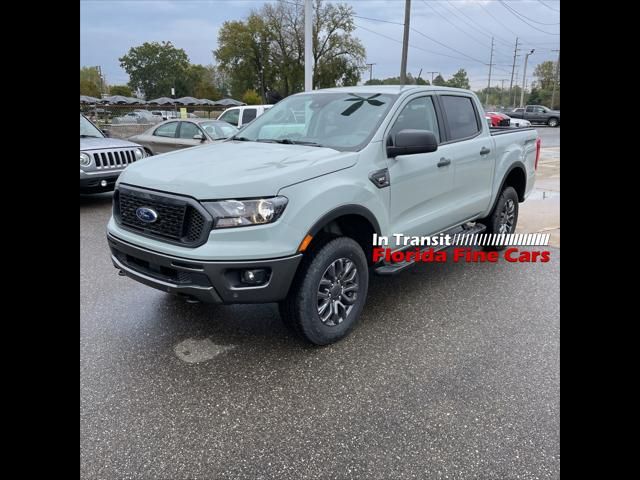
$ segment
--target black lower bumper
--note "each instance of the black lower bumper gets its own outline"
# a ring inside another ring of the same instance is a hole
[[[80,191],[85,192],[90,192],[109,191],[113,190],[116,182],[119,176],[120,171],[119,173],[102,176],[98,176],[86,177],[80,179]],[[102,186],[102,181],[106,181],[106,185]]]
[[[114,266],[131,278],[149,286],[174,294],[208,303],[264,303],[275,302],[285,299],[303,254],[298,254],[290,257],[266,260],[244,261],[200,261],[170,256],[136,246],[107,234],[108,241]],[[247,269],[263,269],[267,272],[265,284],[255,286],[244,284],[241,280],[241,272]]]

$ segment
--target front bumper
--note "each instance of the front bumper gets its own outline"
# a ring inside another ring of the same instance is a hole
[[[80,190],[111,190],[113,189],[118,178],[123,169],[114,171],[113,170],[90,172],[85,172],[80,169]],[[102,188],[101,183],[104,179],[108,184]]]
[[[108,233],[107,237],[114,266],[132,279],[159,290],[208,303],[268,303],[283,300],[286,296],[303,254],[297,254],[290,257],[266,260],[244,261],[200,261],[167,255],[133,245]],[[268,273],[266,284],[257,286],[248,286],[240,283],[240,272],[244,269],[266,269]]]

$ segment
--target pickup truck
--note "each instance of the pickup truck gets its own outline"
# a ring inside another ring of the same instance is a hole
[[[550,109],[544,106],[536,105],[528,105],[523,108],[518,108],[506,113],[509,117],[524,119],[529,121],[533,124],[545,124],[551,127],[556,127],[560,125],[560,111]]]
[[[362,86],[317,90],[287,97],[226,141],[165,154],[136,162],[121,174],[113,194],[113,212],[106,231],[112,262],[121,275],[191,301],[229,304],[279,302],[282,320],[311,344],[326,345],[342,338],[353,328],[365,305],[370,274],[388,275],[400,272],[409,265],[373,261],[373,234],[388,236],[392,248],[401,249],[393,234],[426,235],[458,231],[493,233],[513,233],[518,219],[518,206],[533,189],[540,145],[535,129],[490,128],[476,94],[466,90],[433,86]]]
[[[116,180],[122,171],[130,164],[145,157],[145,150],[139,145],[130,141],[107,137],[105,133],[83,115],[80,113],[80,193],[98,193],[113,190]]]

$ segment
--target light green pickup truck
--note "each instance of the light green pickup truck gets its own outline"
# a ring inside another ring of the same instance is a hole
[[[413,86],[366,86],[328,89],[294,95],[284,99],[226,141],[144,159],[129,166],[118,178],[107,235],[113,262],[119,272],[149,286],[195,301],[218,303],[248,303],[279,302],[283,320],[311,343],[322,345],[340,340],[352,329],[365,305],[370,274],[395,274],[408,266],[373,261],[372,235],[431,235],[453,231],[508,233],[516,228],[519,202],[523,202],[533,187],[540,145],[535,129],[491,129],[485,121],[481,104],[472,92],[453,88]]]

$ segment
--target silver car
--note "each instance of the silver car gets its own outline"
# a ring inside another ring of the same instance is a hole
[[[149,156],[191,147],[222,140],[234,135],[239,129],[223,121],[194,118],[189,119],[174,119],[166,121],[154,126],[141,134],[130,137],[129,140],[143,146]]]

